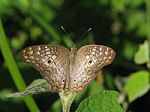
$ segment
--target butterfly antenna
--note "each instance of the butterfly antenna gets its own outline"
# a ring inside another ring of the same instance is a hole
[[[89,28],[85,33],[81,35],[81,37],[77,40],[81,40],[84,36],[85,38],[85,34],[86,36],[88,32],[89,33],[92,29],[93,28]]]
[[[66,34],[71,43],[72,46],[76,46],[75,45],[68,33],[62,25],[61,28]]]
[[[92,29],[93,28],[89,28],[80,38],[83,38],[86,34],[87,36],[87,32],[88,34]]]

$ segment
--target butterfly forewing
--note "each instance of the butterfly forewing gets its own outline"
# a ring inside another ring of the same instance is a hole
[[[95,73],[101,68],[111,63],[113,60],[115,56],[115,51],[109,47],[100,45],[88,45],[81,47],[77,52],[75,57],[75,63],[73,73],[70,77],[71,77],[70,86],[70,91],[80,91],[84,89],[86,85],[90,82],[96,77]]]
[[[51,85],[52,86],[52,90],[58,92],[65,88],[64,87],[67,79],[67,78],[69,67],[69,55],[70,51],[66,48],[62,46],[56,45],[37,45],[35,46],[31,46],[24,49],[23,50],[20,54],[23,59],[26,63],[32,64],[42,75]]]

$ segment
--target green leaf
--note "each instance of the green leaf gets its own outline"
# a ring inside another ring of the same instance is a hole
[[[135,53],[135,55],[134,59],[135,63],[139,64],[143,64],[148,62],[149,60],[149,45],[148,41],[145,41],[144,43],[139,46],[139,50]]]
[[[78,112],[123,112],[123,110],[119,104],[118,105],[117,100],[118,92],[114,91],[104,91],[102,92],[101,92],[98,94],[90,97],[81,102],[77,110],[75,111]]]
[[[11,97],[21,97],[29,95],[39,94],[40,93],[49,92],[51,89],[51,87],[49,83],[44,79],[36,79],[38,80],[34,80],[25,90],[21,92],[11,93],[6,96]]]
[[[131,76],[129,76],[129,78],[124,88],[127,93],[130,103],[131,102],[144,94],[148,91],[150,87],[149,82],[150,75],[149,72],[145,71],[141,71],[131,74]]]

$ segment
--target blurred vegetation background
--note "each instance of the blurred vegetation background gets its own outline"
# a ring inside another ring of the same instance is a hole
[[[33,67],[24,63],[19,56],[19,51],[28,46],[42,44],[58,44],[71,48],[71,42],[67,37],[64,31],[59,27],[63,25],[78,48],[86,44],[92,44],[90,43],[105,45],[109,46],[115,50],[117,55],[113,63],[99,72],[95,81],[91,85],[86,88],[85,92],[78,96],[72,106],[71,110],[74,111],[82,100],[90,95],[95,94],[105,89],[118,90],[123,96],[123,100],[120,102],[127,112],[149,112],[150,110],[149,104],[150,104],[149,80],[149,76],[148,81],[145,85],[141,85],[140,91],[136,91],[138,87],[134,86],[131,88],[135,89],[135,93],[138,94],[136,98],[131,97],[128,90],[128,86],[125,87],[127,80],[133,73],[137,75],[136,73],[142,75],[140,78],[145,74],[149,74],[150,65],[149,62],[150,29],[150,0],[74,0],[0,0],[0,14],[1,18],[0,27],[0,45],[1,49],[0,56],[0,112],[26,112],[30,111],[35,112],[37,111],[48,112],[52,111],[59,112],[61,107],[58,94],[54,93],[47,93],[33,96],[34,100],[30,97],[26,97],[22,99],[18,98],[7,98],[4,96],[11,92],[22,90],[34,80],[40,78],[41,78],[40,73],[36,71]],[[130,82],[129,89],[134,84],[144,84],[141,82],[147,79]],[[89,28],[93,29],[83,37],[82,36]]]

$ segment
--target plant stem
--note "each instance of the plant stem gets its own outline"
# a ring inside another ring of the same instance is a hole
[[[16,63],[13,57],[12,53],[8,44],[7,38],[5,34],[1,19],[0,17],[0,49],[1,51],[6,64],[12,78],[18,90],[21,91],[25,89],[26,87],[26,85],[24,81],[22,76],[21,75]],[[26,105],[30,111],[31,112],[40,112],[39,108],[38,107],[35,102],[31,96],[26,96],[28,97],[24,97],[23,99]],[[2,75],[1,77],[3,77]]]
[[[77,93],[67,92],[65,92],[63,91],[59,93],[62,105],[63,108],[63,112],[69,112],[70,110],[71,105],[73,101],[74,100]]]

